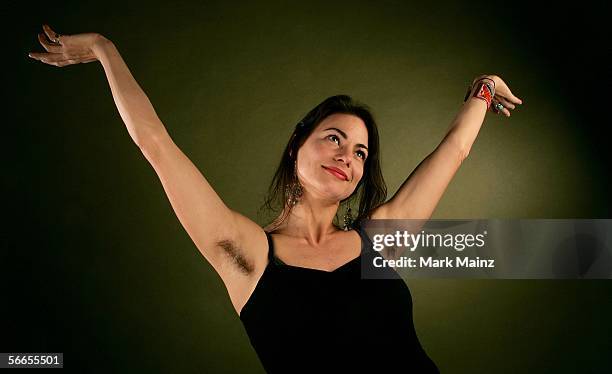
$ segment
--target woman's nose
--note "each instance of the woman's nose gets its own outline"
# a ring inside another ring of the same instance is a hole
[[[336,160],[345,163],[349,163],[350,157],[350,155],[347,149],[344,149],[338,152],[336,156]]]

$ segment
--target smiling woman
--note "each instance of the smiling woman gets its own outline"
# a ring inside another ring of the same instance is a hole
[[[262,207],[272,211],[280,210],[281,214],[266,228],[272,230],[287,218],[295,207],[297,216],[301,216],[300,211],[306,204],[295,206],[302,199],[309,199],[309,193],[317,194],[314,199],[321,199],[328,204],[327,209],[317,212],[319,216],[324,215],[338,227],[340,226],[337,215],[339,204],[345,205],[345,221],[342,229],[350,229],[350,222],[365,219],[377,207],[384,203],[387,195],[387,189],[380,166],[379,139],[377,126],[373,116],[367,107],[346,95],[337,95],[326,99],[310,111],[296,126],[284,151],[268,191],[268,195]],[[327,180],[331,174],[338,180],[346,180],[346,184],[330,184]],[[357,217],[353,218],[350,210],[355,200],[359,201]]]
[[[412,322],[412,299],[406,284],[398,277],[383,280],[361,279],[361,257],[374,255],[371,242],[360,226],[386,199],[386,188],[380,168],[378,132],[374,118],[366,106],[344,94],[327,98],[313,109],[299,122],[290,138],[271,186],[267,202],[276,201],[282,213],[265,228],[267,243],[267,264],[253,273],[254,283],[241,301],[240,318],[257,353],[268,372],[306,372],[363,370],[365,366],[377,371],[410,369],[422,373],[434,373],[438,370],[420,345]],[[341,229],[335,222],[340,204],[358,196],[360,201],[358,216],[354,221],[349,218]],[[385,345],[380,352],[368,345]],[[389,321],[393,329],[378,322]]]
[[[32,58],[57,67],[100,60],[109,83],[115,103],[131,137],[155,171],[178,219],[198,249],[219,275],[227,289],[229,297],[264,367],[270,372],[291,372],[331,370],[348,371],[368,368],[378,372],[391,369],[431,373],[439,371],[421,346],[413,324],[411,294],[406,284],[395,274],[384,280],[361,279],[361,256],[375,256],[371,242],[362,227],[367,219],[429,218],[454,174],[468,153],[488,110],[497,102],[505,113],[521,102],[496,75],[477,77],[467,96],[465,103],[442,142],[410,175],[391,200],[387,201],[387,189],[381,172],[378,128],[370,110],[347,95],[331,96],[315,106],[295,127],[282,154],[263,206],[279,214],[264,228],[245,216],[227,207],[199,170],[175,144],[143,91],[134,79],[114,44],[100,34],[60,35],[45,25],[38,39],[47,52],[29,54]],[[343,225],[338,220],[338,212],[346,210]],[[354,219],[350,211],[354,202],[357,206],[357,215]],[[384,351],[375,351],[372,346],[384,347]]]

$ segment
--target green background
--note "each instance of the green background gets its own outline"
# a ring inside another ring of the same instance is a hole
[[[6,232],[2,260],[7,287],[5,329],[0,340],[2,352],[64,352],[65,368],[78,368],[82,372],[264,372],[219,277],[194,246],[174,214],[155,173],[130,138],[117,111],[100,63],[59,68],[28,59],[27,52],[42,50],[35,37],[45,22],[61,33],[100,32],[113,41],[178,146],[188,155],[228,206],[264,225],[268,217],[257,212],[293,127],[308,110],[330,95],[345,93],[370,105],[378,121],[381,138],[383,171],[391,196],[419,162],[438,145],[462,104],[467,85],[479,74],[498,74],[524,103],[507,118],[488,113],[476,143],[435,211],[433,218],[610,218],[610,168],[607,105],[599,103],[604,77],[603,2],[583,2],[570,8],[537,3],[456,2],[211,2],[207,1],[139,2],[94,2],[27,3],[4,5],[2,10],[12,28],[9,62],[15,64],[5,79],[16,87],[6,110],[18,118],[6,124],[15,150],[8,154],[4,179],[9,202],[20,204]],[[412,280],[409,284],[414,300],[414,322],[422,344],[443,373],[602,372],[610,370],[612,283],[608,280]],[[366,347],[376,352],[378,342],[367,342]]]

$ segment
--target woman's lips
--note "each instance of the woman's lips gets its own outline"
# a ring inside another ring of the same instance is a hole
[[[323,168],[331,174],[344,181],[347,181],[346,177],[343,175],[331,169],[324,167]]]

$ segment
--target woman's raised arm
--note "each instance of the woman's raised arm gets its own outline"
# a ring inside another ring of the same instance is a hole
[[[39,34],[39,41],[48,53],[30,53],[30,57],[58,67],[87,62],[101,61],[112,91],[113,98],[130,135],[155,170],[177,217],[201,253],[220,275],[237,310],[241,307],[244,297],[252,286],[254,274],[265,267],[267,259],[267,238],[262,228],[246,217],[228,208],[196,167],[172,140],[147,97],[133,77],[114,44],[102,35],[95,33],[68,35],[58,35],[46,24],[43,28],[46,35]]]
[[[99,33],[86,33],[71,35],[59,35],[47,25],[43,25],[44,34],[38,33],[38,40],[48,53],[29,53],[30,57],[47,64],[62,67],[75,64],[93,62],[99,60],[102,64],[111,89],[114,101],[131,137],[137,146],[142,148],[152,135],[165,130],[148,98],[135,80],[113,43]]]
[[[474,79],[470,96],[452,122],[449,130],[439,146],[421,162],[403,183],[391,199],[377,208],[372,214],[373,219],[416,219],[425,220],[430,218],[449,184],[463,161],[467,157],[484,121],[487,110],[510,117],[509,109],[513,109],[522,104],[522,100],[514,95],[503,80],[499,77],[494,75],[484,75]],[[493,102],[502,104],[501,111],[494,106],[488,107],[488,103],[472,95],[477,87],[474,83],[481,79],[486,79],[495,82],[495,90]]]

